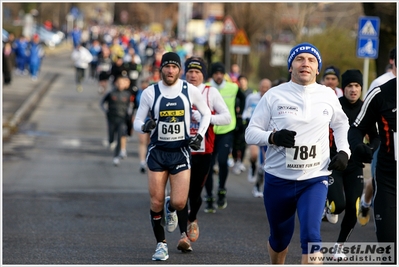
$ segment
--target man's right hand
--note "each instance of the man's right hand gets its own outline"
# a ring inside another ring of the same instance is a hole
[[[150,133],[156,126],[156,124],[155,120],[154,120],[150,118],[145,121],[145,122],[142,126],[142,131],[146,133]]]
[[[289,148],[292,148],[295,144],[295,137],[296,133],[295,131],[291,131],[286,129],[282,129],[282,130],[272,133],[269,138],[269,143],[273,144],[277,146],[281,146]]]
[[[373,156],[373,149],[369,146],[363,143],[359,143],[355,148],[352,154],[351,158],[354,162],[359,163],[371,163]]]

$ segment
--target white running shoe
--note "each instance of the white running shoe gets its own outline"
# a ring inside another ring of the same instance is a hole
[[[228,159],[228,165],[229,167],[233,167],[234,165],[234,159],[230,157]]]
[[[146,163],[140,163],[140,172],[143,174],[147,173],[146,172],[146,166],[147,168]]]
[[[165,208],[164,206],[165,214],[165,220],[166,230],[170,233],[172,233],[176,228],[178,224],[178,220],[177,213],[176,211],[172,212],[170,212],[168,208],[170,200],[170,196],[167,196],[165,199]]]
[[[257,198],[262,198],[263,196],[263,194],[255,185],[252,191],[253,196]]]
[[[239,169],[243,172],[246,171],[246,167],[245,166],[241,161],[237,161]]]
[[[256,198],[263,198],[263,194],[255,185],[252,191],[253,196]]]
[[[341,261],[346,258],[348,257],[343,253],[344,246],[343,245],[343,244],[336,243],[334,246],[334,252],[335,250],[334,257],[333,255],[334,260],[338,260],[339,259]]]
[[[119,156],[122,160],[123,159],[127,157],[127,153],[126,150],[121,150]]]
[[[232,172],[237,175],[240,175],[241,174],[241,170],[238,164],[236,163],[235,163],[232,169]]]
[[[155,252],[152,257],[152,260],[157,261],[163,261],[168,259],[169,258],[168,251],[168,247],[166,243],[160,242],[156,244],[158,245],[157,246]]]
[[[115,166],[119,166],[120,162],[120,161],[119,157],[114,157],[113,159],[113,163]]]
[[[335,224],[338,222],[338,214],[332,214],[329,208],[328,207],[325,215],[327,219],[330,223]]]
[[[254,175],[252,175],[252,167],[250,167],[248,171],[248,177],[247,175],[248,181],[248,182],[253,183],[257,182],[256,181],[256,174]]]
[[[112,142],[111,145],[110,143],[108,147],[110,151],[113,151],[117,145],[117,142],[113,141],[115,142]]]

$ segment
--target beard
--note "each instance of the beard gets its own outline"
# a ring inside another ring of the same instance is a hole
[[[179,74],[174,75],[176,76],[171,77],[163,73],[161,73],[162,79],[162,80],[166,85],[170,86],[174,85],[179,78]]]

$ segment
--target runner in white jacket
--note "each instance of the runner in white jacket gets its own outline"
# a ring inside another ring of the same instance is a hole
[[[82,83],[85,77],[85,71],[88,67],[90,62],[92,61],[93,57],[87,48],[80,44],[78,44],[74,49],[71,55],[71,59],[73,60],[76,72],[76,82],[77,88],[76,88],[78,92],[82,92],[83,88],[82,87]]]
[[[315,46],[303,42],[292,49],[288,59],[288,68],[291,73],[291,81],[272,88],[262,98],[256,107],[246,130],[245,138],[247,143],[262,146],[269,146],[266,153],[264,197],[264,202],[270,226],[269,253],[272,263],[285,263],[285,258],[294,229],[296,211],[301,225],[302,264],[310,262],[307,254],[320,255],[320,251],[308,251],[308,242],[321,242],[320,231],[320,225],[326,197],[328,184],[327,179],[332,169],[345,169],[350,155],[350,151],[347,139],[347,134],[349,127],[348,119],[342,109],[334,91],[327,87],[316,83],[316,77],[321,71],[321,55]],[[330,162],[329,141],[329,125],[333,130],[338,153]]]
[[[202,204],[202,200],[201,193],[205,184],[211,165],[212,154],[214,149],[215,134],[213,130],[213,125],[229,125],[232,119],[228,108],[219,91],[214,87],[203,84],[206,78],[207,73],[205,61],[201,58],[197,57],[191,57],[185,60],[185,73],[187,82],[195,85],[202,94],[203,98],[206,102],[211,112],[210,124],[201,143],[201,148],[196,151],[191,150],[192,159],[189,194],[188,196],[189,200],[183,210],[177,212],[181,238],[178,243],[178,249],[184,252],[189,252],[193,250],[189,241],[194,242],[199,238],[199,229],[197,217],[198,212]],[[192,118],[190,128],[190,136],[196,136],[202,116],[199,111],[193,108]]]

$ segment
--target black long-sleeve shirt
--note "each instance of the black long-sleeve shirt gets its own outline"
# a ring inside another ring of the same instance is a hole
[[[128,112],[128,108],[131,101],[131,93],[127,90],[119,90],[113,87],[113,90],[109,91],[102,99],[100,102],[100,106],[103,111],[107,113],[107,119],[115,123],[125,122]],[[107,107],[105,107],[105,103],[107,103]]]
[[[372,126],[377,123],[378,127],[380,141],[381,141],[377,159],[377,164],[376,168],[391,180],[386,180],[387,185],[396,186],[396,168],[395,149],[397,149],[397,140],[394,141],[394,135],[397,135],[397,81],[396,77],[384,84],[369,91],[365,99],[361,110],[358,116],[350,128],[348,133],[349,143],[352,150],[359,144],[362,142],[364,136]],[[374,136],[370,136],[370,142],[373,143],[373,139],[378,137]]]
[[[362,108],[363,102],[360,98],[354,103],[350,103],[348,99],[344,96],[343,96],[339,98],[339,101],[344,112],[347,115],[348,119],[349,125],[352,125],[355,121]],[[372,136],[377,136],[377,130],[375,124],[368,129],[367,130],[367,134],[371,135]],[[336,147],[332,137],[332,145],[330,153],[330,158],[331,158],[337,154]],[[352,162],[350,159],[349,163],[351,164]]]

